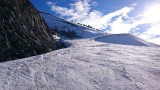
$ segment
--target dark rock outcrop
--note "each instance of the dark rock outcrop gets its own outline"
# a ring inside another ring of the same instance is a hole
[[[1,0],[0,3],[0,62],[4,61],[9,60],[17,59],[31,56],[36,55],[37,55],[51,51],[56,49],[56,41],[55,41],[50,33],[48,28],[45,23],[43,19],[38,12],[31,3],[27,0]]]

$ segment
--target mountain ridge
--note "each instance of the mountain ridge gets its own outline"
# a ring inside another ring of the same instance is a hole
[[[149,42],[146,41],[142,39],[137,37],[134,35],[127,33],[122,33],[120,34],[109,34],[104,36],[98,37],[94,39],[95,41],[104,42],[116,44],[128,45],[143,46],[158,47],[160,47],[160,45]]]
[[[152,46],[159,47],[160,45],[159,45],[152,43],[146,41],[137,37],[134,35],[127,33],[117,34],[103,33],[97,30],[95,30],[86,26],[84,26],[70,22],[55,16],[55,15],[48,13],[40,11],[40,13],[44,18],[46,22],[49,27],[49,28],[54,30],[58,33],[60,33],[60,37],[63,37],[64,41],[67,38],[67,39],[82,39],[91,38],[93,40],[94,38],[94,40],[106,43],[120,44],[125,45],[129,45],[146,46]],[[64,33],[68,35],[73,36],[72,38],[66,37],[63,36],[66,36],[62,33]],[[118,37],[114,39],[110,37],[113,37],[114,36]],[[129,39],[130,37],[130,40],[127,40],[127,38]],[[102,39],[103,37],[103,40],[100,40]],[[123,36],[123,40],[122,38]],[[100,38],[101,36],[101,39]]]

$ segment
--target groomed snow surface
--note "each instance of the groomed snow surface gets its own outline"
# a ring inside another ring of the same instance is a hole
[[[160,90],[160,48],[155,47],[135,46],[124,45],[112,44],[104,43],[89,39],[82,39],[80,40],[67,41],[71,43],[71,46],[68,48],[62,49],[45,54],[28,58],[2,63],[0,63],[0,90]]]

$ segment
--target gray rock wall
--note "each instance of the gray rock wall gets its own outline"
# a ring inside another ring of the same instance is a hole
[[[47,26],[43,19],[38,12],[31,3],[27,0],[1,0],[0,3],[0,62],[8,60],[12,60],[20,58],[28,57],[30,56],[37,55],[51,51],[56,49],[55,41],[52,37]]]

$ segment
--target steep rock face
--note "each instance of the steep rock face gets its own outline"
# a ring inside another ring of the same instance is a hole
[[[55,41],[50,33],[48,28],[45,23],[43,19],[39,14],[38,12],[28,0],[1,0],[0,7],[0,61],[12,60],[15,59],[27,57],[44,53],[51,51],[56,49]]]

